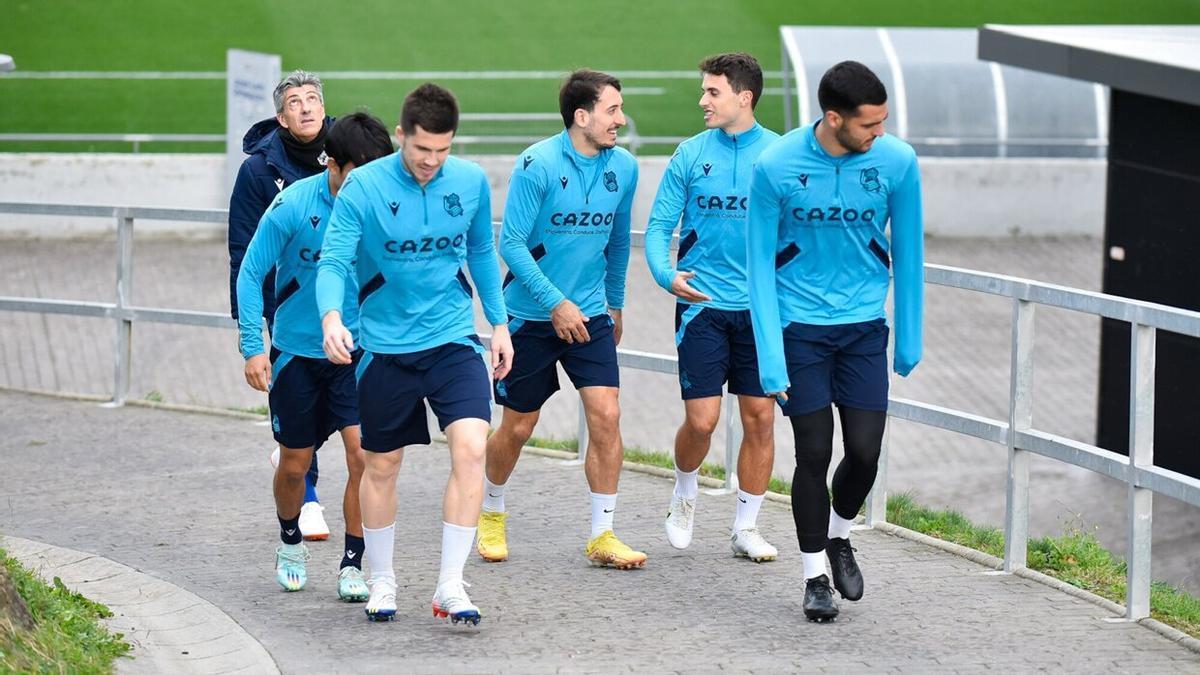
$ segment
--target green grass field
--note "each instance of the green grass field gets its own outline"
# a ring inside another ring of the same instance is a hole
[[[0,51],[14,56],[20,74],[41,71],[222,71],[227,47],[282,54],[284,69],[302,67],[316,71],[465,71],[532,70],[563,72],[583,65],[610,70],[692,70],[702,56],[720,51],[745,50],[755,54],[769,72],[780,65],[778,30],[780,24],[972,27],[987,23],[1200,23],[1200,0],[1160,0],[1139,3],[1093,0],[983,2],[979,0],[862,1],[843,5],[799,0],[571,3],[542,0],[508,3],[473,0],[438,4],[373,0],[348,3],[283,2],[278,0],[190,3],[116,0],[104,4],[62,0],[18,0],[0,5]],[[224,123],[224,82],[220,80],[21,79],[0,76],[0,132],[115,133],[222,133]],[[687,136],[701,129],[696,107],[698,80],[626,78],[625,86],[662,88],[662,95],[629,94],[626,106],[642,135]],[[464,112],[549,112],[555,109],[557,80],[445,80],[460,98]],[[335,114],[364,107],[390,123],[396,116],[403,96],[418,80],[329,80],[326,109]],[[5,143],[0,150],[129,150],[128,144],[40,145]],[[760,120],[776,129],[782,125],[781,97],[771,94],[760,103]],[[158,144],[142,148],[150,151],[221,150],[219,145]]]

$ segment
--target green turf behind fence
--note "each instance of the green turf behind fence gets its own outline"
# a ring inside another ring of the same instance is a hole
[[[702,56],[720,51],[745,50],[755,54],[769,71],[780,68],[778,28],[780,24],[973,27],[985,23],[1200,23],[1200,0],[1163,0],[1137,3],[1079,0],[1052,3],[1030,0],[1000,2],[933,0],[903,2],[863,0],[851,6],[800,0],[652,2],[621,0],[598,5],[543,0],[502,3],[474,0],[440,3],[364,0],[353,3],[258,1],[171,2],[129,1],[90,3],[62,0],[18,0],[4,4],[0,26],[0,51],[14,56],[19,71],[224,71],[226,49],[233,47],[282,54],[284,68],[304,67],[319,72],[351,70],[392,71],[565,70],[584,65],[614,70],[691,70]],[[221,133],[224,126],[224,82],[220,80],[25,80],[0,77],[0,132],[83,133]],[[696,106],[698,80],[627,80],[626,85],[665,88],[664,96],[630,95],[626,105],[643,135],[688,136],[703,128]],[[552,80],[446,81],[470,112],[526,112],[555,110],[557,82]],[[332,114],[365,107],[391,124],[403,97],[416,81],[330,81],[327,106]],[[776,95],[763,98],[759,117],[776,129],[782,122],[780,98]],[[220,145],[155,145],[150,151],[221,151]],[[40,149],[79,150],[89,146],[0,144],[0,151]],[[127,146],[91,148],[129,150]]]

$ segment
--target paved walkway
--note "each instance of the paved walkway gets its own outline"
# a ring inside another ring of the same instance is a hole
[[[1007,300],[957,290],[928,286],[925,356],[911,378],[893,380],[893,394],[1006,420],[1011,306]],[[1004,447],[899,421],[892,428],[888,488],[893,492],[912,491],[923,505],[958,509],[978,523],[1003,524],[1007,462]],[[254,407],[266,404],[265,396],[246,387],[233,331],[146,324],[135,327],[131,397],[219,407]],[[111,395],[114,329],[109,321],[5,312],[0,323],[0,387]],[[1038,310],[1034,388],[1034,423],[1041,429],[1084,441],[1095,440],[1099,319],[1045,307]],[[0,247],[0,294],[112,302],[115,285],[115,244],[105,240],[46,241],[6,240]],[[1088,238],[1048,239],[1016,238],[972,239],[928,239],[928,261],[1030,278],[1086,289],[1099,290],[1103,242]],[[1033,536],[1059,535],[1067,528],[1094,532],[1105,546],[1121,556],[1126,548],[1125,484],[1047,459],[1033,458],[1030,531]],[[222,312],[228,309],[227,258],[223,241],[167,241],[139,238],[135,244],[133,302],[139,305]],[[622,373],[623,433],[626,444],[668,451],[683,413],[674,376],[627,371]],[[1154,576],[1200,595],[1200,520],[1194,507],[1156,496],[1153,559]],[[673,354],[672,299],[651,281],[641,249],[634,249],[629,272],[624,347],[663,354]],[[538,436],[573,437],[577,418],[576,399],[563,394],[550,399],[537,432]],[[775,474],[790,480],[794,464],[788,424],[778,419]],[[724,433],[718,430],[709,460],[722,462]]]
[[[449,626],[430,617],[429,602],[436,576],[441,494],[449,462],[439,446],[410,450],[401,475],[397,549],[400,613],[394,624],[367,624],[358,605],[341,604],[335,597],[335,568],[341,553],[336,539],[312,545],[310,589],[285,595],[272,580],[274,524],[265,428],[250,421],[142,408],[106,409],[92,403],[0,392],[0,532],[98,555],[180,587],[217,607],[264,647],[283,672],[772,672],[795,670],[851,672],[1095,671],[1197,672],[1200,656],[1137,624],[1107,621],[1112,615],[1100,607],[1025,578],[992,574],[978,564],[907,539],[867,530],[854,535],[867,581],[867,596],[859,603],[842,603],[843,615],[831,626],[799,620],[802,589],[789,509],[780,503],[765,503],[759,525],[782,550],[779,562],[757,565],[730,557],[726,538],[733,505],[729,496],[701,496],[695,543],[683,553],[667,546],[660,523],[671,483],[661,478],[625,472],[616,522],[621,536],[651,555],[646,570],[627,572],[589,568],[582,555],[588,509],[582,472],[552,459],[526,455],[514,476],[510,495],[512,559],[500,565],[470,560],[465,575],[486,618],[478,629]],[[330,523],[341,518],[333,487],[345,479],[336,444],[327,447],[322,480]]]

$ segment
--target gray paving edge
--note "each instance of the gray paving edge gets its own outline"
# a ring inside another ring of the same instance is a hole
[[[111,632],[123,634],[132,647],[129,657],[118,659],[115,670],[119,673],[279,673],[275,661],[263,646],[217,606],[175,585],[101,556],[16,537],[3,536],[0,543],[11,556],[49,582],[58,576],[68,588],[108,607],[114,615],[103,622]]]

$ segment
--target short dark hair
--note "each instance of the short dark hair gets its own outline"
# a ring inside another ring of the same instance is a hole
[[[350,163],[359,166],[392,153],[393,147],[389,131],[379,119],[365,112],[360,111],[338,118],[327,134],[324,147],[329,160],[335,162],[340,168]]]
[[[417,126],[430,133],[439,134],[458,131],[459,109],[455,96],[448,90],[433,83],[425,83],[416,88],[406,96],[403,104],[400,121],[401,128],[405,134],[412,134]]]
[[[830,68],[823,76],[818,87],[818,101],[823,112],[833,110],[845,117],[857,116],[859,105],[884,105],[887,101],[887,92],[882,82],[867,66],[855,61],[843,61]]]
[[[601,92],[605,86],[611,86],[617,90],[621,91],[621,82],[612,75],[588,69],[580,69],[571,73],[564,82],[560,90],[559,98],[561,115],[566,128],[570,128],[573,123],[575,111],[581,109],[592,112]]]
[[[746,53],[737,52],[713,55],[706,58],[700,62],[699,68],[702,73],[726,77],[734,93],[740,93],[749,89],[752,95],[752,108],[756,107],[763,90],[763,73],[760,65],[754,57]]]

